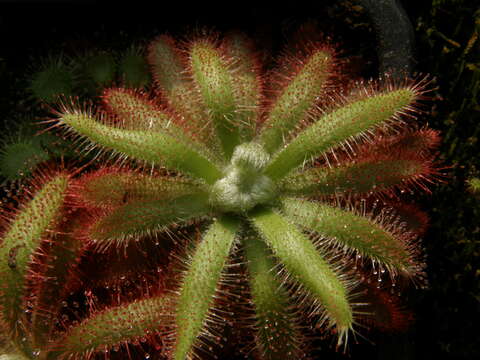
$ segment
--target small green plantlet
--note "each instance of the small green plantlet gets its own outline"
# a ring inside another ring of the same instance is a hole
[[[70,97],[74,95],[77,84],[77,70],[73,62],[64,55],[59,55],[55,56],[51,55],[44,59],[39,67],[31,76],[29,87],[29,89],[33,97],[38,101],[52,103],[58,100],[60,96]]]
[[[480,194],[480,178],[472,177],[467,182],[468,187],[471,192],[477,195]]]
[[[27,140],[27,141],[5,144],[0,151],[0,174],[7,179],[11,181],[20,179],[27,175],[29,175],[34,168],[39,164],[49,159],[48,154],[43,149],[32,142]]]
[[[143,54],[144,52],[140,46],[131,46],[121,57],[119,63],[119,68],[120,76],[122,80],[125,87],[130,88],[142,88],[146,86],[151,80],[148,68],[148,63],[147,63]]]
[[[112,55],[107,52],[100,52],[91,54],[86,58],[83,71],[87,77],[91,80],[98,86],[106,86],[111,85],[115,78],[116,72],[116,64],[115,59]]]
[[[71,145],[61,138],[52,132],[39,132],[39,127],[35,123],[34,116],[23,116],[11,120],[4,125],[6,130],[0,141],[0,176],[9,182],[14,182],[29,176],[42,164],[54,158],[67,158],[73,156]]]
[[[387,329],[401,329],[408,323],[390,289],[408,279],[423,283],[424,267],[417,236],[423,229],[424,215],[409,204],[400,203],[403,191],[426,190],[438,173],[430,152],[438,142],[438,133],[416,125],[417,104],[425,98],[428,79],[381,80],[349,85],[342,77],[342,63],[332,46],[305,39],[292,45],[277,62],[276,70],[266,73],[248,37],[232,32],[224,36],[211,35],[180,42],[167,35],[157,37],[148,48],[148,59],[157,91],[155,98],[137,90],[118,88],[105,89],[99,110],[64,103],[49,124],[75,138],[87,152],[96,149],[110,161],[92,172],[57,170],[35,182],[31,195],[16,211],[6,208],[3,240],[0,244],[0,322],[20,355],[33,359],[142,358],[181,360],[202,358],[205,353],[215,353],[227,342],[221,329],[245,326],[253,343],[243,345],[257,359],[298,359],[308,357],[306,330],[333,334],[339,347],[344,347],[362,324]],[[175,255],[163,256],[159,249]]]
[[[6,130],[0,141],[0,176],[4,178],[8,181],[15,181],[31,174],[38,165],[50,158],[49,154],[44,150],[44,141],[54,135],[48,134],[37,137],[31,129],[33,121],[33,117],[26,116],[19,119],[14,119],[14,125],[8,124],[4,125]]]

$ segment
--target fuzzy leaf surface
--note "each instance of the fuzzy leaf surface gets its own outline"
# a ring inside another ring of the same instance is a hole
[[[290,81],[284,88],[279,96],[275,101],[269,113],[261,134],[261,141],[265,148],[269,153],[273,153],[281,146],[291,130],[301,121],[306,117],[308,111],[312,109],[317,97],[322,94],[322,90],[330,73],[329,69],[332,65],[332,56],[328,52],[319,49],[310,54],[307,58],[301,61],[301,67]]]
[[[238,220],[231,217],[223,216],[215,221],[206,232],[198,245],[182,283],[177,308],[177,337],[173,360],[184,360],[192,351],[197,338],[205,324],[209,309],[213,301],[218,282],[235,239],[239,224]]]
[[[411,251],[406,243],[398,237],[402,234],[397,229],[397,234],[388,231],[371,219],[356,214],[352,212],[320,203],[287,198],[282,201],[283,205],[282,210],[286,215],[296,223],[325,237],[333,239],[339,246],[356,251],[362,256],[373,259],[392,271],[412,275],[418,271],[417,266],[413,261]]]
[[[330,325],[336,326],[339,336],[339,344],[351,328],[353,321],[352,309],[348,299],[348,292],[346,286],[339,279],[336,273],[332,270],[331,266],[317,250],[309,239],[302,234],[295,226],[287,221],[284,217],[269,209],[256,209],[250,215],[251,221],[259,233],[283,264],[288,273],[292,274],[298,282],[302,284],[325,308],[328,314]]]
[[[162,164],[169,168],[174,169],[204,180],[210,184],[215,182],[221,175],[217,167],[203,154],[195,149],[193,143],[187,143],[173,136],[166,132],[156,131],[128,130],[102,123],[85,113],[75,112],[68,112],[61,115],[61,120],[66,124],[72,128],[79,134],[104,147],[110,149],[138,160],[142,160],[154,164]]]
[[[367,193],[372,191],[379,192],[394,188],[396,186],[401,186],[407,181],[412,179],[421,174],[427,172],[423,161],[413,158],[409,159],[389,158],[391,159],[384,159],[365,161],[354,161],[350,163],[331,168],[324,168],[314,167],[287,177],[284,181],[283,191],[289,194],[309,196],[314,195],[332,195],[336,193],[354,192],[358,194]]]
[[[193,43],[190,52],[190,65],[193,78],[202,96],[203,102],[212,121],[215,126],[217,135],[220,141],[226,158],[230,158],[236,145],[240,143],[239,130],[235,118],[235,113],[236,105],[233,86],[233,80],[228,69],[228,66],[222,58],[218,50],[214,46],[214,44],[207,41],[199,41]]]
[[[140,173],[121,171],[110,171],[100,171],[84,177],[79,184],[79,195],[86,204],[90,206],[101,207],[117,207],[133,201],[147,201],[155,199],[160,200],[173,199],[181,196],[200,192],[200,186],[196,183],[188,179],[184,178],[168,176],[151,176]]]
[[[274,180],[281,179],[291,171],[333,147],[338,145],[347,140],[374,128],[390,120],[415,100],[416,94],[413,89],[403,88],[380,93],[352,102],[322,117],[303,131],[275,156],[264,172]]]
[[[275,360],[288,359],[295,360],[299,358],[299,345],[301,336],[297,327],[295,317],[286,292],[276,277],[275,265],[272,256],[264,242],[252,236],[243,239],[246,257],[248,262],[249,280],[252,295],[255,308],[256,322],[256,338],[258,349],[258,353],[263,355],[264,360]]]
[[[156,84],[169,105],[173,110],[182,115],[190,129],[189,133],[195,133],[200,139],[209,149],[216,150],[220,148],[219,140],[212,136],[214,129],[210,122],[204,105],[201,100],[200,96],[196,94],[194,84],[191,78],[186,75],[186,65],[187,61],[178,49],[174,39],[165,35],[163,35],[154,40],[149,48],[149,53],[148,58],[152,68]]]
[[[161,109],[153,101],[148,99],[145,95],[130,90],[118,88],[115,88],[104,91],[103,100],[109,112],[119,119],[123,128],[133,130],[147,130],[156,131],[154,130],[166,131],[180,135],[185,131],[174,123],[171,115]],[[187,139],[186,133],[183,138]]]
[[[98,246],[107,246],[114,242],[121,243],[132,239],[157,233],[166,230],[170,226],[177,224],[183,224],[190,220],[207,215],[212,211],[208,203],[208,195],[204,193],[195,194],[182,196],[174,199],[131,202],[117,208],[95,222],[92,225],[88,232],[89,237],[95,241]]]
[[[70,328],[67,332],[56,344],[52,345],[53,353],[60,356],[86,357],[93,352],[99,352],[105,349],[109,350],[115,346],[131,343],[153,334],[164,335],[173,323],[173,308],[171,296],[164,294],[115,306],[93,314],[78,324]]]
[[[51,229],[58,221],[64,201],[68,184],[68,179],[66,175],[59,174],[45,183],[30,201],[20,208],[15,217],[8,226],[0,246],[0,277],[2,281],[0,288],[0,300],[1,320],[7,324],[9,332],[16,336],[23,337],[26,326],[24,316],[25,283],[31,258],[39,247],[47,231]],[[15,339],[19,344],[21,339]]]
[[[227,35],[222,45],[223,50],[233,63],[230,72],[236,105],[235,121],[239,128],[241,137],[246,141],[250,141],[256,133],[256,126],[259,115],[262,84],[261,86],[259,66],[250,40],[245,35],[238,33],[232,33]]]

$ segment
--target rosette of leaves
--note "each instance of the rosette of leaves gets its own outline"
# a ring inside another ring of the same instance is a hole
[[[252,312],[244,320],[254,334],[253,356],[264,359],[297,359],[305,356],[305,323],[336,335],[338,345],[344,345],[362,320],[394,329],[402,312],[381,283],[396,284],[401,279],[422,279],[424,266],[416,239],[424,218],[420,212],[398,202],[403,191],[426,190],[437,174],[430,151],[438,141],[437,132],[415,125],[416,104],[424,97],[426,80],[359,82],[346,88],[338,55],[330,45],[303,40],[292,45],[277,62],[275,70],[265,72],[249,38],[234,32],[223,37],[208,36],[181,43],[168,36],[160,36],[150,44],[148,58],[157,90],[154,96],[130,89],[112,88],[105,91],[99,111],[64,105],[52,121],[52,127],[61,127],[88,151],[96,149],[114,159],[115,165],[80,177],[76,180],[60,178],[43,186],[62,188],[42,190],[30,203],[42,202],[43,194],[65,194],[52,209],[72,208],[88,214],[78,219],[80,225],[69,233],[67,244],[85,244],[99,252],[129,248],[140,239],[162,240],[165,234],[174,238],[193,226],[195,230],[182,258],[184,270],[175,279],[170,296],[142,293],[137,299],[94,312],[59,334],[50,329],[45,336],[39,322],[35,331],[17,325],[34,321],[21,314],[23,298],[17,284],[25,280],[25,270],[14,279],[8,262],[0,272],[13,285],[1,290],[2,316],[12,334],[24,333],[14,341],[21,345],[22,336],[52,358],[87,358],[120,347],[130,355],[129,344],[143,343],[161,356],[177,360],[191,359],[213,351],[213,344],[223,342],[218,327],[233,320],[228,302],[234,297]],[[28,205],[12,218],[0,250],[2,262],[12,253],[24,262],[14,268],[28,267],[27,259],[35,244],[22,247],[14,231],[33,216],[44,225],[37,234],[50,234],[60,226],[36,211],[44,205]],[[157,346],[159,336],[165,341],[165,347]]]
[[[476,177],[473,177],[467,180],[468,189],[472,192],[472,193],[477,195],[480,194],[480,178]]]

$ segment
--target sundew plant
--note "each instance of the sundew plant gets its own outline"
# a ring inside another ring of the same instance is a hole
[[[431,154],[439,140],[437,133],[418,124],[416,118],[429,86],[428,78],[363,81],[349,79],[345,74],[345,62],[331,44],[300,36],[285,49],[272,70],[266,70],[251,40],[241,33],[203,35],[180,41],[163,34],[150,43],[147,60],[156,86],[151,92],[119,87],[107,87],[94,107],[69,100],[61,103],[48,123],[52,129],[60,129],[84,151],[96,153],[99,161],[84,169],[50,164],[40,171],[4,206],[2,239],[0,245],[0,319],[8,345],[2,359],[193,359],[214,358],[237,328],[241,333],[237,346],[256,359],[307,359],[310,338],[329,333],[339,348],[344,349],[351,337],[370,329],[401,330],[410,320],[393,290],[408,282],[424,284],[424,263],[418,240],[426,224],[425,215],[412,204],[402,202],[403,192],[426,191],[439,175]]]

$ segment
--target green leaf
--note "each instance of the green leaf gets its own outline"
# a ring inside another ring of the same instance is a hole
[[[472,193],[479,194],[480,194],[480,179],[478,178],[473,177],[473,178],[468,179],[467,182],[469,189]]]
[[[397,116],[409,106],[418,97],[414,88],[401,88],[367,96],[344,106],[322,117],[303,131],[284,148],[275,155],[265,172],[269,176],[274,180],[281,179],[291,171],[332,148],[340,145],[347,140],[373,129]]]
[[[79,195],[84,203],[88,206],[103,207],[108,208],[121,206],[128,202],[172,199],[185,195],[197,193],[202,190],[200,185],[188,179],[179,177],[167,176],[153,176],[138,172],[112,169],[107,168],[85,176],[79,180],[78,189]]]
[[[393,272],[398,272],[408,275],[413,275],[419,271],[419,264],[415,263],[412,257],[412,251],[403,238],[405,237],[404,230],[398,229],[394,232],[386,230],[383,226],[368,218],[358,215],[353,212],[330,206],[325,204],[288,198],[282,200],[282,211],[294,222],[307,229],[312,230],[325,237],[329,238],[338,243],[340,247],[350,251],[358,251],[359,255],[374,260]]]
[[[98,86],[105,86],[113,82],[115,76],[116,70],[116,66],[114,57],[110,54],[105,52],[99,52],[95,54],[91,54],[84,64],[83,70],[90,80],[91,79]]]
[[[195,148],[195,143],[187,143],[181,139],[163,131],[128,130],[106,124],[97,121],[87,113],[66,111],[59,119],[80,135],[88,138],[95,143],[106,148],[127,156],[154,164],[161,164],[169,168],[174,169],[204,180],[211,185],[222,175],[218,169],[199,148]]]
[[[215,131],[213,125],[209,120],[205,107],[196,91],[192,79],[185,75],[186,69],[186,60],[179,49],[177,49],[174,39],[165,35],[161,35],[153,42],[149,48],[148,60],[151,65],[155,81],[157,86],[161,91],[170,107],[185,118],[184,127],[189,129],[189,133],[196,134],[198,137],[209,149],[218,150],[220,146],[218,139],[212,135]]]
[[[215,291],[227,258],[230,252],[240,223],[234,218],[224,216],[216,220],[205,233],[194,254],[189,267],[182,282],[177,308],[177,336],[175,349],[173,357],[174,360],[185,360],[192,351],[197,339],[205,325],[209,310],[214,300]]]
[[[0,278],[2,282],[0,289],[0,319],[7,327],[9,332],[20,347],[28,346],[26,342],[21,343],[21,338],[25,337],[28,330],[25,317],[25,291],[26,279],[29,274],[28,271],[31,258],[39,248],[46,233],[54,227],[62,214],[62,210],[68,184],[68,176],[64,174],[58,174],[47,181],[37,192],[32,200],[20,207],[16,215],[7,226],[0,247]]]
[[[337,274],[332,270],[331,266],[317,250],[310,240],[306,237],[293,225],[287,221],[284,217],[269,209],[254,209],[250,215],[251,222],[270,247],[289,273],[308,290],[310,294],[322,304],[326,311],[330,326],[336,326],[339,337],[339,345],[347,337],[348,331],[352,328],[353,322],[352,309],[348,299],[347,286],[339,279]]]
[[[106,248],[114,244],[120,245],[137,238],[146,236],[165,231],[171,226],[185,223],[189,221],[209,214],[211,211],[208,201],[208,194],[202,193],[187,195],[172,199],[152,200],[137,201],[128,203],[113,210],[109,210],[103,217],[99,217],[91,226],[88,230],[88,237],[93,240],[99,248]]]
[[[42,147],[36,144],[32,140],[27,139],[15,142],[4,144],[3,147],[0,151],[0,174],[7,179],[12,181],[20,179],[30,175],[40,163],[48,161],[50,157],[48,153],[43,150]]]
[[[256,314],[256,340],[259,354],[266,360],[299,359],[301,352],[299,347],[301,336],[292,307],[289,303],[288,294],[277,279],[275,264],[267,247],[261,240],[255,238],[256,234],[251,234],[243,239],[245,252],[248,264],[250,287]]]
[[[70,327],[64,336],[58,339],[56,343],[52,344],[53,354],[63,357],[88,358],[95,352],[104,352],[117,346],[121,346],[127,343],[132,343],[156,335],[164,336],[173,326],[174,305],[171,296],[163,294],[108,308],[92,314],[77,325]]]
[[[320,195],[329,195],[349,192],[353,192],[359,194],[371,192],[379,192],[391,189],[396,186],[401,187],[418,176],[427,172],[424,160],[413,158],[408,159],[406,158],[397,158],[375,159],[354,161],[331,168],[324,167],[324,168],[315,167],[291,175],[284,179],[281,191],[285,193],[305,196]]]
[[[256,127],[260,116],[261,96],[262,86],[258,59],[253,48],[252,41],[242,34],[238,33],[230,33],[225,38],[222,44],[222,50],[232,61],[230,72],[232,79],[232,84],[236,102],[236,123],[240,130],[241,136],[244,141],[250,141],[256,133]]]
[[[280,147],[284,144],[285,139],[294,128],[303,120],[307,117],[308,112],[312,110],[317,98],[322,95],[326,81],[331,74],[331,70],[334,59],[330,53],[322,49],[314,49],[305,59],[289,60],[296,63],[289,65],[298,67],[293,77],[280,92],[267,116],[263,129],[260,136],[260,141],[264,146],[265,150],[272,154]]]
[[[140,92],[129,89],[117,88],[112,88],[104,91],[102,99],[107,111],[120,121],[122,128],[133,130],[163,130],[172,133],[178,133],[183,134],[184,130],[177,126],[173,121],[172,115],[163,110],[145,95]]]
[[[240,143],[240,139],[238,125],[235,117],[236,103],[233,85],[233,79],[225,62],[222,58],[219,52],[211,41],[198,41],[193,43],[190,50],[190,65],[193,79],[199,90],[208,113],[211,120],[215,126],[217,135],[220,140],[225,157],[229,160],[233,153],[233,149]]]
[[[29,326],[33,334],[33,341],[36,348],[45,348],[55,326],[55,316],[52,314],[58,314],[61,306],[59,299],[65,299],[69,295],[65,286],[72,277],[80,260],[84,243],[82,239],[72,236],[72,232],[79,226],[81,217],[78,211],[65,218],[57,225],[61,232],[53,236],[50,234],[46,236],[46,240],[50,242],[49,246],[43,248],[42,260],[36,264],[35,273],[35,278],[38,279],[30,289],[29,299],[32,309]]]
[[[149,72],[148,65],[143,55],[140,47],[132,47],[125,52],[120,60],[119,66],[119,72],[121,76],[122,80],[126,87],[135,88],[143,88],[148,84],[150,80],[150,76]]]

